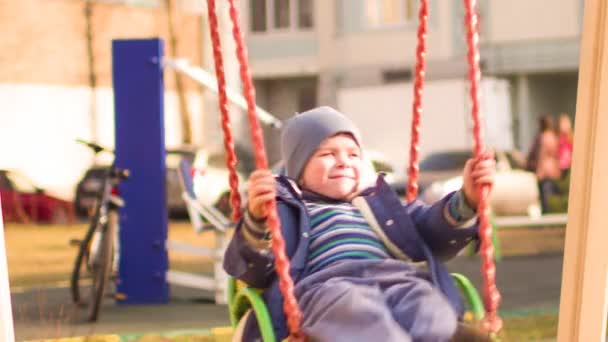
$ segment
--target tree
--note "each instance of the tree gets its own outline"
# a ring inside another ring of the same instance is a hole
[[[176,89],[178,97],[178,102],[182,132],[182,142],[185,144],[191,144],[193,140],[190,116],[184,91],[185,92],[182,75],[175,71],[174,70],[175,75]],[[167,14],[169,37],[169,44],[170,54],[174,57],[178,55],[177,46],[178,44],[174,24],[174,0],[165,0],[165,6]]]

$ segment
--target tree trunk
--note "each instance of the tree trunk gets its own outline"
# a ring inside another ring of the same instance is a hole
[[[176,87],[182,132],[182,142],[185,144],[192,144],[193,139],[192,136],[192,130],[190,116],[185,95],[182,75],[175,71],[174,70],[175,75]],[[177,48],[177,38],[175,33],[173,16],[174,12],[174,0],[165,0],[165,6],[167,11],[167,15],[169,36],[169,47],[171,56],[176,57],[178,53]]]
[[[97,103],[96,90],[97,80],[95,68],[95,59],[93,37],[93,27],[92,23],[93,7],[92,0],[85,0],[85,6],[84,10],[86,29],[85,36],[88,64],[88,81],[91,93],[90,112],[89,111],[91,127],[91,135],[90,140],[97,143]]]

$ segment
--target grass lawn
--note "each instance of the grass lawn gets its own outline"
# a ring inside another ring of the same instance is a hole
[[[498,335],[496,340],[502,342],[527,342],[550,341],[555,339],[557,334],[557,315],[540,315],[529,317],[520,317],[508,318],[504,320],[505,326],[502,332]],[[135,341],[142,342],[206,342],[229,341],[225,338],[214,338],[214,334],[210,333],[207,335],[190,335],[186,334],[179,336],[173,336],[145,335],[135,338]],[[110,339],[104,339],[99,341],[95,340],[97,342],[108,342],[113,341]]]
[[[79,239],[85,234],[86,224],[78,224],[67,226],[6,224],[5,231],[10,283],[13,290],[21,288],[62,285],[67,286],[77,249],[69,244],[70,239]],[[524,317],[505,317],[505,327],[499,336],[502,341],[537,341],[555,338],[557,331],[557,315],[536,315]],[[188,222],[171,222],[169,232],[170,239],[182,241],[204,246],[214,244],[214,236],[210,233],[196,235]],[[211,272],[212,266],[210,260],[199,257],[170,253],[169,257],[171,269],[201,273],[206,272]],[[182,341],[184,337],[165,337],[145,336],[139,341]],[[502,238],[503,244],[503,250],[513,250],[508,245],[516,238],[508,236],[514,232],[510,231]],[[563,242],[563,232],[550,230],[549,234],[555,235],[552,243],[556,246]],[[205,341],[210,340],[201,336],[187,341]]]
[[[69,284],[70,275],[78,248],[69,245],[70,239],[79,239],[83,237],[87,228],[86,224],[77,224],[64,226],[56,225],[34,225],[6,224],[5,233],[10,284],[12,288]],[[171,223],[169,231],[169,239],[187,242],[198,245],[207,246],[214,242],[214,234],[206,233],[197,235],[193,232],[189,223]],[[169,254],[171,269],[200,272],[210,272],[212,268],[210,261],[203,258],[176,253]]]

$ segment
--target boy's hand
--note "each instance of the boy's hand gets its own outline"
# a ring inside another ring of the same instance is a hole
[[[248,200],[247,208],[250,215],[257,220],[264,220],[267,216],[267,203],[274,199],[276,195],[276,188],[275,179],[270,170],[256,170],[251,175],[249,179]]]
[[[478,187],[485,184],[491,186],[493,185],[496,171],[496,164],[493,151],[486,151],[477,158],[472,158],[467,161],[464,167],[463,174],[463,185],[462,189],[464,193],[467,203],[472,209],[476,209],[479,202],[479,198]]]

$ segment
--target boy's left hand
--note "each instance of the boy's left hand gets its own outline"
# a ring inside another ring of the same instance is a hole
[[[463,174],[463,184],[462,189],[466,198],[467,204],[473,209],[477,208],[479,201],[479,197],[478,186],[485,185],[493,186],[496,170],[496,164],[493,151],[486,151],[476,158],[472,158],[467,161],[464,167]]]

